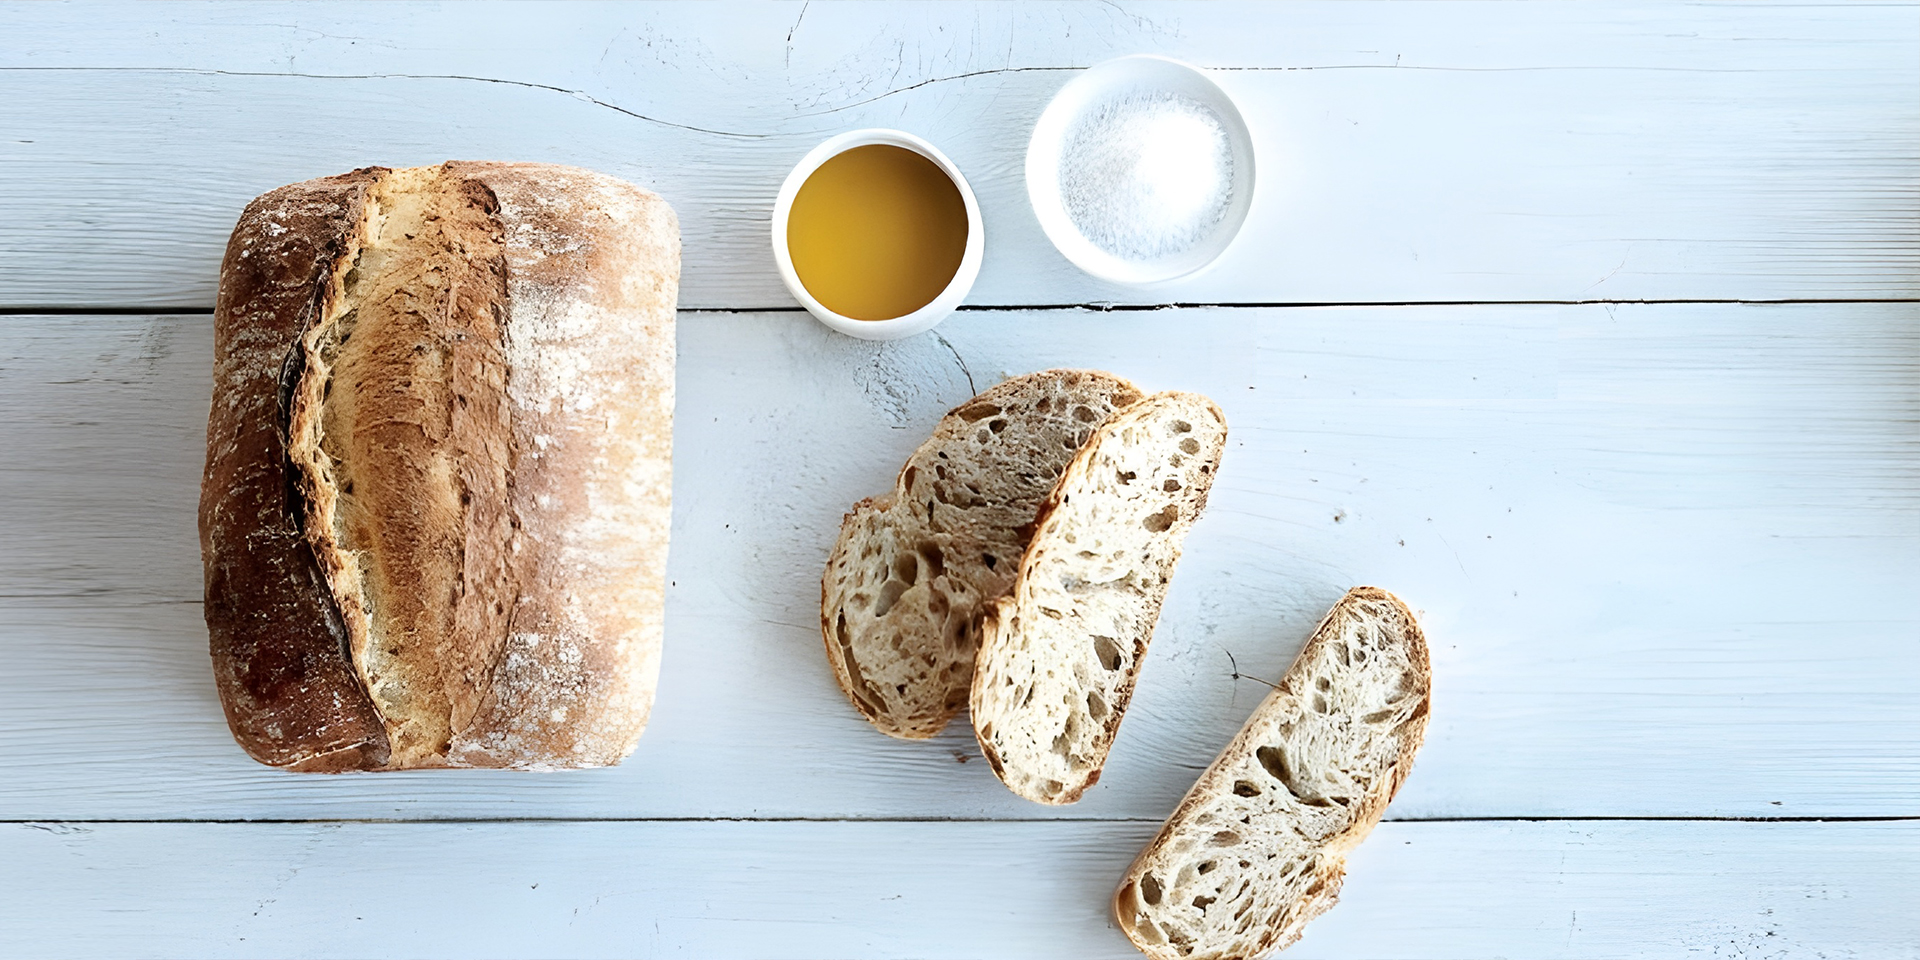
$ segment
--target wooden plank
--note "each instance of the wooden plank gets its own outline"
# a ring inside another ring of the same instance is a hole
[[[224,239],[245,200],[282,183],[370,164],[424,164],[452,157],[560,161],[604,170],[656,188],[680,211],[686,247],[683,306],[736,308],[790,305],[768,251],[767,214],[779,182],[805,149],[834,132],[871,125],[905,128],[933,139],[967,172],[982,201],[990,243],[973,304],[1860,298],[1919,295],[1920,9],[1910,4],[1513,4],[1467,3],[1077,4],[485,7],[393,4],[328,6],[6,5],[0,56],[0,305],[210,305]],[[1080,275],[1048,246],[1026,204],[1021,162],[1032,121],[1073,69],[1129,52],[1165,52],[1216,69],[1252,124],[1260,159],[1260,195],[1242,240],[1210,274],[1152,290],[1117,287]]]
[[[1107,917],[1106,900],[1124,865],[1156,828],[1145,823],[511,822],[486,824],[36,824],[0,826],[0,853],[18,880],[0,907],[0,957],[31,957],[737,957],[775,958],[918,957],[1138,957]],[[1385,824],[1354,854],[1340,904],[1313,924],[1288,958],[1583,958],[1919,956],[1920,923],[1909,905],[1920,876],[1920,825],[1905,823],[1766,824],[1713,822],[1417,823]]]
[[[248,762],[227,738],[206,669],[194,520],[211,340],[206,316],[17,316],[0,328],[0,625],[0,818],[668,816],[1162,817],[1259,699],[1260,684],[1230,674],[1278,675],[1326,607],[1355,582],[1389,586],[1423,611],[1436,647],[1435,723],[1393,816],[1913,816],[1920,785],[1911,572],[1920,566],[1920,437],[1913,428],[1920,336],[1913,304],[1777,306],[1479,307],[970,312],[929,335],[883,345],[842,338],[800,314],[682,315],[675,507],[667,647],[656,719],[633,759],[618,769],[559,775],[452,772],[334,778],[281,774]],[[943,411],[1006,374],[1063,364],[1109,367],[1157,388],[1200,389],[1223,403],[1234,433],[1211,506],[1191,537],[1135,702],[1102,782],[1079,806],[1047,810],[1015,799],[981,766],[964,723],[930,743],[893,742],[868,729],[837,693],[818,647],[817,576],[846,505],[880,490]]]

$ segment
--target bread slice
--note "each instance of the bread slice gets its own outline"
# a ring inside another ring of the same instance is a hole
[[[1371,830],[1406,777],[1422,739],[1429,709],[1430,671],[1426,641],[1413,615],[1397,597],[1376,587],[1356,587],[1326,616],[1286,675],[1184,798],[1156,837],[1128,868],[1112,902],[1119,926],[1140,950],[1155,960],[1223,960],[1255,957],[1292,944],[1309,920],[1334,905],[1348,854]]]
[[[965,704],[973,672],[979,618],[986,603],[1007,593],[1041,505],[1076,452],[1113,412],[1137,402],[1142,394],[1126,380],[1098,371],[1050,370],[1006,380],[950,412],[902,467],[891,495],[860,501],[846,517],[822,578],[821,628],[827,654],[839,684],[856,708],[881,731],[898,738],[921,739],[936,735]]]
[[[1033,539],[1022,559],[1014,592],[992,605],[982,622],[982,640],[970,698],[977,741],[996,774],[1014,793],[1045,804],[1071,803],[1096,782],[1131,695],[1186,533],[1204,506],[1223,451],[1228,428],[1215,403],[1197,394],[1169,392],[1147,398],[1110,419],[1075,457],[1041,511]]]

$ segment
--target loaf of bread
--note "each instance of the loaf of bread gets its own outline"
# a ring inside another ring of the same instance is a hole
[[[1358,586],[1327,614],[1289,670],[1177,807],[1156,837],[1128,868],[1112,900],[1119,927],[1153,960],[1246,960],[1283,948],[1299,938],[1307,921],[1334,905],[1347,856],[1377,823],[1410,770],[1429,715],[1430,667],[1424,635],[1410,610],[1387,590]]]
[[[986,604],[1008,592],[1032,532],[1036,511],[1082,444],[1113,412],[1139,400],[1141,393],[1124,379],[1096,371],[1050,370],[1008,379],[948,413],[900,470],[892,494],[859,502],[846,516],[822,578],[821,628],[828,658],[841,688],[862,715],[890,736],[916,740],[936,735],[966,703],[973,674],[980,618]]]
[[[1037,527],[1009,595],[994,602],[985,614],[970,704],[978,744],[994,772],[1016,794],[1046,804],[1072,803],[1097,781],[1138,677],[1185,536],[1204,507],[1224,449],[1227,427],[1219,407],[1199,394],[1171,392],[1152,395],[1109,418],[1077,454],[1037,514]]]
[[[414,169],[368,168],[276,189],[246,207],[225,254],[216,313],[216,358],[200,521],[212,663],[233,736],[256,761],[287,769],[324,772],[442,767],[562,768],[614,764],[632,750],[651,709],[660,653],[669,523],[675,305],[680,261],[675,214],[652,193],[591,171],[541,164],[453,162]]]

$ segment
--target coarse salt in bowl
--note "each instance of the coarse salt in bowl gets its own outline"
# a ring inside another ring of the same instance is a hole
[[[1231,244],[1250,210],[1255,180],[1253,146],[1244,121],[1230,97],[1198,69],[1163,56],[1135,55],[1108,61],[1086,70],[1061,89],[1040,116],[1029,143],[1025,171],[1030,202],[1046,235],[1067,259],[1093,276],[1122,283],[1151,284],[1188,276],[1212,265]]]

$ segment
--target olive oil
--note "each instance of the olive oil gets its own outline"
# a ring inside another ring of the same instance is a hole
[[[882,144],[852,148],[826,161],[804,181],[789,209],[787,247],[795,272],[809,294],[834,313],[860,320],[887,320],[913,313],[936,298],[953,278],[962,261],[968,237],[968,218],[959,188],[932,160],[906,148]]]

